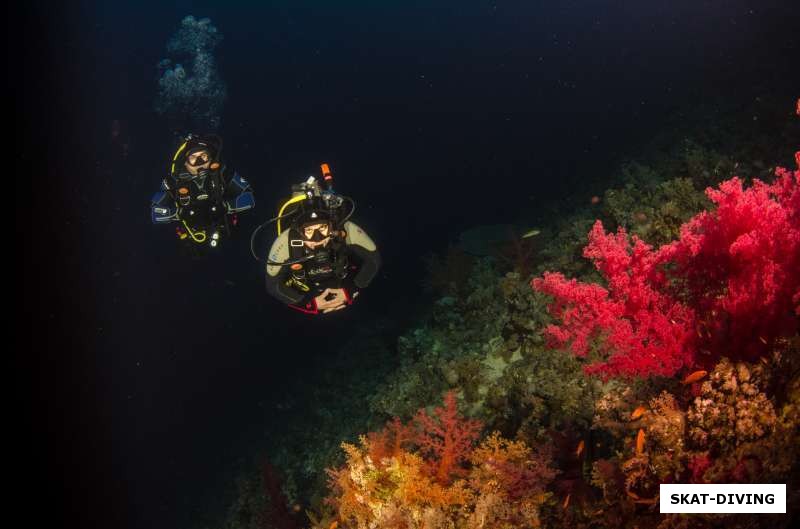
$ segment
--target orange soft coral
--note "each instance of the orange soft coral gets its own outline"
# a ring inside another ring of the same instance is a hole
[[[482,426],[479,421],[466,419],[458,415],[455,392],[449,391],[444,395],[444,407],[434,408],[434,413],[430,416],[424,408],[418,411],[415,420],[420,429],[415,442],[428,461],[438,482],[444,484],[449,483],[453,476],[464,473],[461,465],[466,461],[474,443],[478,438]]]

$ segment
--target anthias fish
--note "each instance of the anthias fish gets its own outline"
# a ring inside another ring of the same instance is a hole
[[[700,380],[706,376],[708,372],[704,370],[697,370],[686,376],[683,381],[683,384],[691,384]]]
[[[644,430],[640,428],[637,435],[636,442],[636,453],[640,455],[643,451],[646,437]]]
[[[636,420],[640,418],[645,412],[647,407],[643,406],[639,406],[631,412],[630,419],[632,420]]]

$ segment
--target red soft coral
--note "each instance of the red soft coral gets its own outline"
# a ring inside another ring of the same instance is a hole
[[[577,356],[586,356],[595,340],[601,360],[588,366],[586,371],[604,376],[671,375],[684,367],[713,362],[721,356],[754,360],[778,337],[798,332],[800,292],[800,171],[776,170],[777,180],[771,185],[756,180],[751,188],[745,190],[737,177],[705,192],[718,207],[712,212],[702,212],[682,226],[680,239],[655,251],[635,236],[629,239],[624,230],[607,235],[599,221],[593,226],[584,255],[593,261],[606,280],[609,288],[567,280],[560,274],[548,273],[532,282],[532,287],[555,297],[549,310],[562,321],[545,329],[552,346],[569,347]]]
[[[579,356],[587,356],[592,339],[600,338],[597,351],[603,359],[586,367],[587,372],[604,376],[671,375],[692,361],[693,335],[691,331],[694,315],[691,310],[662,291],[665,280],[663,273],[657,268],[657,255],[650,246],[634,236],[632,248],[624,230],[620,229],[617,234],[606,233],[598,220],[589,235],[589,243],[584,250],[584,256],[591,258],[608,283],[608,290],[598,285],[580,283],[574,280],[568,281],[560,274],[546,273],[543,279],[535,279],[532,287],[554,296],[555,300],[549,310],[563,321],[560,326],[551,325],[546,330],[552,346],[561,347],[569,346],[573,353]]]
[[[800,294],[800,170],[790,171],[778,168],[776,181],[772,185],[755,180],[751,188],[745,189],[737,177],[722,183],[715,189],[707,188],[706,193],[717,206],[715,211],[698,214],[681,228],[681,239],[659,249],[659,261],[673,263],[676,283],[698,314],[702,324],[701,347],[713,353],[752,361],[764,353],[777,337],[797,332]]]
[[[476,420],[465,419],[459,415],[454,391],[448,391],[444,397],[444,407],[434,408],[434,415],[429,415],[424,409],[420,409],[415,417],[419,430],[415,442],[428,461],[435,477],[440,484],[449,484],[452,475],[462,473],[461,466],[468,456],[472,448],[473,443],[478,439],[482,424]]]

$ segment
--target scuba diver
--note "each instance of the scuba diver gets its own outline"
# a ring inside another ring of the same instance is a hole
[[[374,242],[360,227],[350,220],[356,206],[352,199],[336,194],[332,187],[333,178],[327,164],[321,165],[325,189],[313,175],[303,183],[292,186],[292,196],[282,205],[277,216],[256,228],[251,238],[251,250],[255,258],[259,259],[252,247],[256,232],[271,222],[277,222],[277,235],[267,255],[265,270],[267,291],[275,298],[302,313],[317,314],[338,311],[352,304],[362,288],[368,287],[381,265],[380,255]]]
[[[217,135],[203,136],[188,134],[173,156],[169,174],[162,180],[161,189],[151,199],[152,223],[159,224],[177,222],[176,233],[179,240],[196,249],[217,247],[224,236],[228,236],[232,226],[238,225],[238,214],[254,208],[254,197],[250,184],[235,171],[231,177],[226,176],[226,166],[221,162],[222,140]]]

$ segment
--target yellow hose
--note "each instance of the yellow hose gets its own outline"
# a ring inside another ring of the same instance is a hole
[[[171,175],[174,175],[175,169],[175,163],[179,155],[187,145],[188,141],[182,144],[178,149],[174,155],[171,167]]]
[[[190,229],[185,220],[181,220],[183,224],[193,241],[197,243],[204,243],[207,238],[205,231],[201,231],[195,232]]]
[[[279,236],[282,230],[281,229],[281,218],[283,214],[286,207],[290,205],[301,201],[307,198],[305,194],[301,194],[290,199],[281,207],[279,211],[277,225],[277,231]]]

